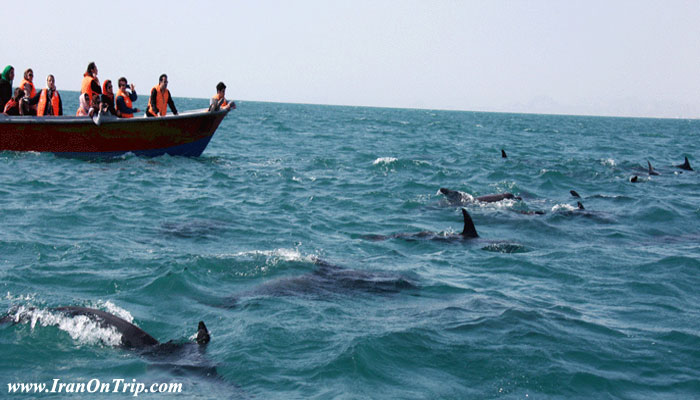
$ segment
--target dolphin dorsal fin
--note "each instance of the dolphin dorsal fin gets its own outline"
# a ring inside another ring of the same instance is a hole
[[[582,203],[580,201],[578,202],[577,203],[578,209],[581,210],[585,210],[585,209]]]
[[[578,198],[580,198],[580,196],[575,190],[571,190],[570,193],[573,197]]]
[[[686,170],[693,171],[692,167],[691,167],[688,159],[686,155],[685,159],[685,163],[680,166],[679,167]]]
[[[462,212],[464,219],[464,228],[461,235],[467,238],[475,238],[479,237],[471,217],[465,208],[462,208]]]
[[[507,158],[507,155],[505,151],[503,150],[505,149],[501,149],[501,152],[502,158]]]
[[[648,163],[648,171],[649,175],[659,175],[659,173],[655,171],[650,162],[651,161],[647,161]]]
[[[198,325],[198,330],[197,334],[196,341],[198,344],[203,345],[209,343],[210,339],[210,336],[208,330],[205,325],[203,321],[200,321]]]

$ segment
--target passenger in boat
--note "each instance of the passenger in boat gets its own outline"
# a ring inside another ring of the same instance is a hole
[[[100,86],[99,80],[97,77],[98,69],[95,63],[91,62],[88,66],[83,78],[81,88],[81,93],[87,93],[91,99],[96,95],[102,94],[102,90]]]
[[[162,74],[159,78],[159,83],[152,88],[146,113],[148,117],[165,116],[167,112],[168,105],[174,115],[178,115],[177,109],[175,107],[171,94],[167,88],[168,84],[167,74]]]
[[[103,121],[111,119],[116,119],[117,117],[110,113],[108,104],[104,102],[98,100],[91,109],[91,116],[95,124],[99,126]]]
[[[216,87],[217,94],[210,99],[210,104],[209,111],[217,111],[221,109],[226,110],[233,109],[237,108],[235,104],[232,100],[229,104],[225,97],[226,86],[223,82],[219,82]]]
[[[103,109],[103,107],[106,108],[106,105],[103,104],[101,100],[101,96],[97,96],[92,97],[92,101],[89,109],[88,114],[91,118],[97,115],[99,111]]]
[[[23,102],[25,95],[25,91],[20,88],[16,88],[13,96],[5,105],[3,111],[4,114],[13,116],[24,115]]]
[[[117,108],[120,118],[132,118],[135,113],[139,112],[139,108],[132,108],[133,103],[132,102],[137,100],[138,96],[132,83],[130,86],[131,91],[130,94],[127,90],[128,83],[126,77],[121,77],[118,81],[118,90],[116,100]]]
[[[81,93],[79,96],[79,106],[76,113],[76,116],[90,116],[90,109],[91,111],[90,104],[91,104],[89,95],[86,93]]]
[[[15,70],[11,65],[7,65],[0,76],[0,110],[5,110],[5,105],[12,97],[12,82],[15,78]]]
[[[33,83],[33,70],[30,68],[24,72],[23,79],[20,84],[19,87],[25,90],[25,91],[29,91],[29,97],[34,98],[37,93],[35,87]]]
[[[119,116],[118,112],[115,108],[115,96],[113,90],[113,86],[111,80],[105,80],[103,84],[102,89],[101,102],[107,106],[107,110],[110,114],[115,116]]]
[[[40,92],[39,97],[39,101],[37,107],[37,116],[51,115],[55,116],[59,116],[63,115],[62,106],[62,101],[60,95],[56,89],[54,76],[50,74],[47,77],[47,87]]]
[[[5,104],[13,97],[12,86],[12,82],[14,78],[14,69],[11,65],[7,65],[0,76],[0,110],[4,110]]]

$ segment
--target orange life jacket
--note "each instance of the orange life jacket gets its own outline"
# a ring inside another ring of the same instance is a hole
[[[5,105],[3,112],[7,114],[13,108],[18,106],[18,102],[13,98],[11,98]]]
[[[164,93],[159,90],[159,85],[155,85],[151,92],[155,89],[157,94],[156,99],[157,104],[155,106],[151,103],[152,101],[150,95],[149,98],[148,110],[150,114],[156,115],[165,116],[167,112],[167,108],[169,99],[169,90],[166,88]],[[153,111],[157,109],[157,112]]]
[[[125,104],[128,108],[132,108],[132,102],[129,96],[126,92],[125,90],[120,88],[117,93],[116,97],[122,96],[124,100]],[[123,118],[133,118],[133,114],[122,113],[119,115]]]
[[[97,80],[93,77],[89,75],[85,75],[82,81],[81,90],[80,94],[86,93],[88,94],[91,102],[92,102],[93,96],[95,94],[92,89],[92,82]]]
[[[18,87],[21,88],[23,91],[24,89],[25,84],[29,84],[31,88],[29,96],[33,98],[35,95],[36,97],[36,91],[35,87],[32,82],[27,81],[29,80],[23,79]]]
[[[37,110],[37,116],[44,116],[45,114],[47,102],[47,94],[48,90],[44,88],[41,92]],[[52,111],[52,115],[59,116],[59,111],[60,107],[59,105],[60,101],[59,96],[57,90],[54,90],[51,100]]]

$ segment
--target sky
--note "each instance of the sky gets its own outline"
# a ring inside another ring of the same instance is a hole
[[[10,63],[16,69],[15,87],[26,68],[33,67],[37,87],[44,87],[46,74],[55,74],[58,90],[79,90],[82,75],[90,61],[97,62],[100,81],[126,76],[140,93],[147,93],[163,72],[169,75],[169,88],[174,97],[211,97],[219,80],[227,83],[227,97],[235,100],[457,110],[646,117],[700,118],[700,1],[594,0],[460,0],[359,0],[153,1],[89,2],[40,0],[29,3],[16,1],[4,2],[0,47],[0,69]]]

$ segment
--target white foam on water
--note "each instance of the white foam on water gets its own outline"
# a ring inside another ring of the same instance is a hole
[[[554,206],[553,206],[551,211],[553,212],[562,211],[573,211],[577,209],[577,207],[572,206],[568,204],[558,204]]]
[[[13,295],[8,291],[5,297],[5,299],[11,301],[12,303],[21,302],[29,302],[35,300],[35,296],[34,294],[22,295]]]
[[[374,159],[373,165],[384,164],[389,164],[398,161],[398,159],[393,157],[382,157],[375,160]]]
[[[122,308],[117,306],[109,301],[105,301],[99,300],[94,308],[101,309],[109,313],[117,316],[127,321],[128,322],[133,324],[133,316],[126,310]]]
[[[609,159],[601,159],[601,164],[605,166],[615,167],[617,165],[615,160],[611,158],[607,158]]]
[[[271,262],[285,261],[286,262],[302,262],[300,261],[314,262],[314,256],[302,254],[297,248],[281,248],[280,249],[268,250],[256,250],[240,252],[233,254],[234,257],[239,257],[262,256],[267,258]]]
[[[122,334],[116,330],[113,326],[104,327],[98,322],[84,315],[73,316],[69,316],[57,311],[51,311],[46,309],[32,308],[24,306],[19,306],[10,315],[13,319],[15,323],[28,322],[33,331],[37,325],[46,327],[51,326],[56,326],[61,330],[69,334],[71,338],[81,344],[104,344],[110,346],[117,346],[121,344]]]

